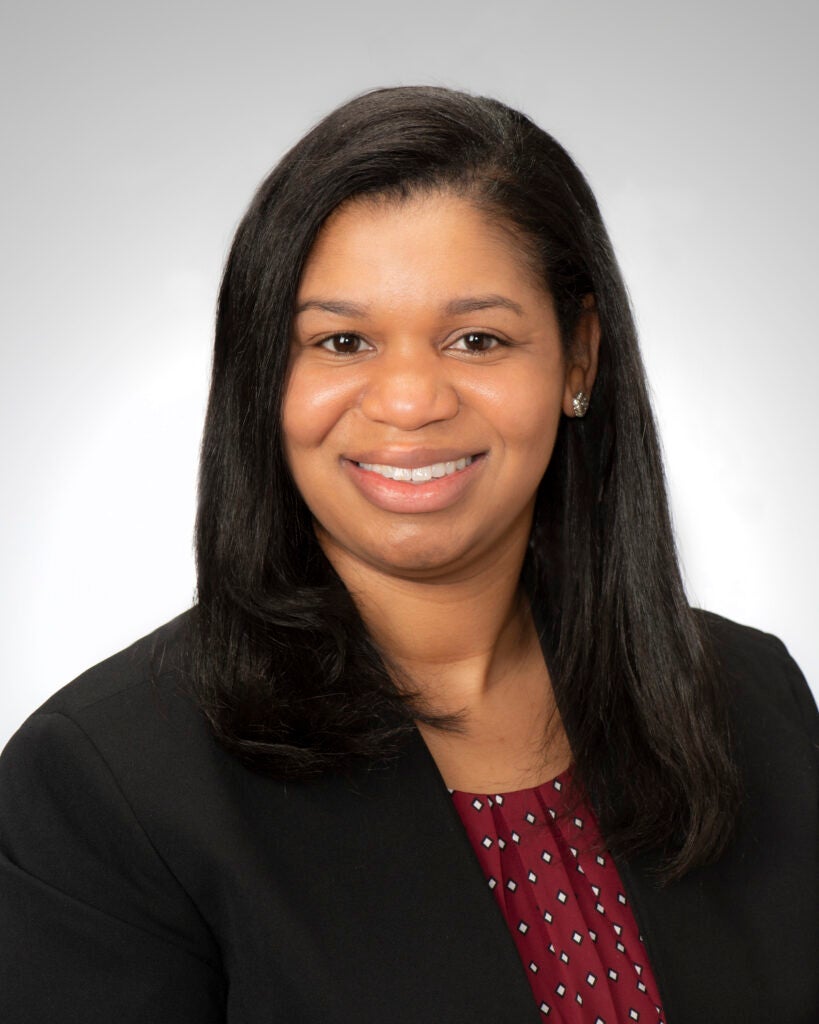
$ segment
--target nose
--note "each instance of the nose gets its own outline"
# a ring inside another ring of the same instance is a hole
[[[418,346],[407,346],[398,351],[384,354],[370,363],[370,372],[359,405],[361,412],[372,421],[390,425],[402,430],[416,430],[433,423],[451,419],[457,414],[460,403],[459,396],[442,363],[444,358],[436,351],[419,351]]]

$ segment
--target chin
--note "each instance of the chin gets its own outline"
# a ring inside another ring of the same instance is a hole
[[[459,537],[448,531],[433,531],[413,525],[403,525],[369,538],[355,538],[334,536],[318,525],[317,534],[320,543],[330,561],[334,563],[339,559],[345,562],[365,564],[382,573],[409,578],[427,578],[433,576],[446,576],[459,570],[472,560],[476,547],[474,538]]]
[[[458,570],[463,563],[463,559],[449,552],[423,551],[397,559],[394,551],[381,564],[382,570],[396,576],[418,579],[446,576]]]

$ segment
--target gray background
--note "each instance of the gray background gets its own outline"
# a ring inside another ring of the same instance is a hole
[[[318,117],[359,91],[379,85],[431,82],[491,94],[525,110],[572,151],[598,195],[632,293],[664,441],[681,553],[693,602],[781,635],[816,687],[819,682],[815,584],[819,567],[814,441],[817,431],[816,247],[819,234],[817,131],[816,16],[808,3],[509,2],[325,3],[56,2],[5,7],[0,28],[2,90],[2,388],[0,743],[54,688],[191,604],[194,584],[191,544],[198,442],[206,394],[214,299],[230,236],[259,179]]]

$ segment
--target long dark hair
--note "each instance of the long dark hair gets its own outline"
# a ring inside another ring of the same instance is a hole
[[[554,300],[564,343],[569,346],[585,295],[593,294],[602,330],[598,373],[587,417],[562,420],[551,462],[540,486],[524,578],[539,614],[558,708],[573,752],[574,772],[595,806],[608,847],[626,856],[648,848],[663,850],[666,880],[719,856],[731,829],[738,791],[717,672],[703,623],[685,599],[670,523],[661,457],[628,299],[596,201],[581,172],[559,144],[522,114],[497,101],[440,88],[412,87],[373,90],[334,110],[289,151],[260,187],[236,233],[220,289],[210,397],[202,445],[196,537],[198,588],[193,645],[196,695],[218,740],[252,769],[288,779],[346,770],[361,758],[373,763],[397,754],[418,719],[441,728],[454,727],[394,682],[344,586],[319,548],[308,511],[294,485],[283,455],[281,415],[294,301],[303,264],[326,217],[345,200],[369,193],[400,198],[425,190],[453,190],[512,226]]]

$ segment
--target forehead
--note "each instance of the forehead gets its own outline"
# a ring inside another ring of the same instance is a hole
[[[298,296],[300,302],[312,297],[314,292],[343,289],[346,298],[351,290],[369,299],[415,293],[420,289],[430,293],[516,289],[547,294],[546,284],[537,278],[532,266],[530,248],[514,226],[489,213],[465,197],[446,192],[431,192],[400,199],[385,196],[353,198],[338,208],[325,222],[308,256],[300,281]]]

